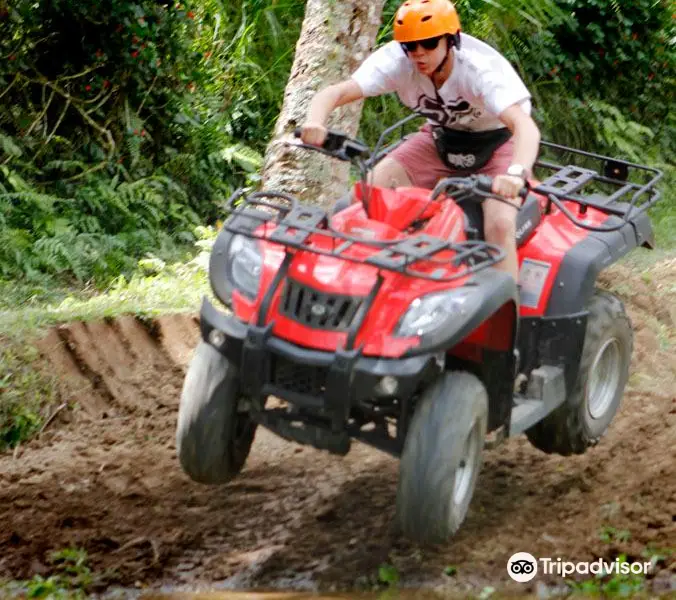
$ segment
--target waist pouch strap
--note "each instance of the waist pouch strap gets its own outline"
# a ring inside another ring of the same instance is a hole
[[[441,126],[435,126],[433,130],[433,136],[438,153],[442,161],[451,169],[457,171],[466,171],[471,172],[481,168],[487,164],[496,150],[509,140],[512,136],[512,132],[507,128],[502,128],[497,130],[474,132],[449,129]]]

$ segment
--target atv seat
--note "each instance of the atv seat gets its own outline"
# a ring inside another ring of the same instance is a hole
[[[517,215],[516,230],[516,237],[517,247],[522,246],[530,237],[532,233],[541,221],[542,216],[538,197],[530,193],[523,203]],[[463,202],[462,205],[465,212],[466,219],[465,230],[469,239],[484,240],[484,220],[482,206],[476,202]]]
[[[529,238],[534,229],[539,225],[542,217],[538,197],[530,193],[521,207],[517,216],[516,231],[517,248],[523,245]],[[465,212],[465,230],[469,239],[484,240],[483,211],[479,203],[469,201],[461,204]],[[335,202],[330,215],[334,215],[348,207],[353,202],[353,192],[350,191]]]

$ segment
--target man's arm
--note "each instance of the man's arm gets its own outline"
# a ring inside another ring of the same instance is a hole
[[[499,116],[500,120],[506,125],[513,134],[514,138],[514,152],[511,164],[520,165],[531,172],[538,155],[541,136],[539,128],[533,120],[518,104],[514,104],[502,112]]]
[[[306,120],[301,129],[301,138],[306,144],[320,145],[324,142],[326,135],[326,124],[332,112],[340,106],[362,99],[364,95],[360,87],[354,79],[349,79],[329,86],[319,91],[313,98],[309,107]]]
[[[506,125],[513,134],[514,142],[514,150],[511,165],[520,165],[526,169],[526,174],[524,178],[529,177],[532,173],[532,169],[538,155],[541,136],[539,129],[531,117],[523,111],[518,104],[513,104],[502,112],[499,116],[500,120]],[[494,177],[493,191],[507,198],[516,198],[526,180],[505,174]]]

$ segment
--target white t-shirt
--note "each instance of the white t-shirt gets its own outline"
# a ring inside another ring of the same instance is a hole
[[[422,74],[396,41],[389,42],[370,55],[352,75],[366,96],[376,96],[395,91],[404,104],[434,122],[450,128],[471,131],[481,131],[505,128],[504,124],[498,119],[498,115],[512,104],[519,103],[528,115],[531,111],[531,95],[523,82],[507,59],[489,45],[467,34],[461,33],[461,49],[453,48],[456,56],[450,78],[435,93],[435,87],[430,78]]]

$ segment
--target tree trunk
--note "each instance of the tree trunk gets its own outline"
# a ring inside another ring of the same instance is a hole
[[[347,78],[372,51],[380,25],[384,0],[308,0],[304,20],[296,50],[294,62],[285,92],[283,105],[272,140],[267,149],[262,172],[263,188],[267,191],[280,191],[294,195],[304,202],[313,202],[325,206],[331,206],[347,189],[350,164],[327,157],[319,153],[287,146],[283,141],[291,139],[294,129],[304,122],[309,104],[313,96],[319,89]],[[328,126],[355,137],[358,130],[363,102],[359,101],[337,109],[331,117]]]

